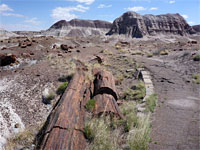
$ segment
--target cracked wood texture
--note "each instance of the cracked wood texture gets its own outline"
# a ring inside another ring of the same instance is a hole
[[[86,145],[86,143],[83,132],[84,120],[84,109],[81,104],[83,100],[89,99],[89,95],[86,91],[86,95],[84,94],[86,90],[85,81],[85,73],[81,70],[77,70],[77,71],[62,97],[61,98],[57,105],[50,115],[49,119],[47,120],[48,122],[43,139],[40,146],[40,149],[45,150],[84,150]]]
[[[116,89],[115,82],[113,75],[110,72],[102,70],[98,70],[100,71],[93,71],[95,72],[94,89],[94,95],[93,99],[96,100],[96,104],[93,113],[94,111],[94,115],[98,115],[112,113],[120,117],[120,118],[124,118],[120,110],[116,101],[118,98]]]
[[[115,84],[115,81],[113,76],[110,72],[102,70],[101,70],[97,68],[93,70],[93,73],[95,77],[94,84],[94,96],[98,95],[99,94],[103,94],[105,93],[113,96],[115,99],[116,101],[118,98],[118,96]]]

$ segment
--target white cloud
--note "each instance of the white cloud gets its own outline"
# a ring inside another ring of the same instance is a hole
[[[175,3],[175,0],[172,0],[168,2],[171,4]]]
[[[84,12],[89,9],[89,7],[85,7],[81,5],[78,5],[74,7],[58,7],[52,10],[52,12],[51,17],[56,20],[64,20],[62,19],[66,20],[70,20],[79,17],[77,16],[72,12]]]
[[[13,12],[14,10],[7,5],[6,4],[2,4],[1,6],[0,4],[0,12],[1,14],[0,15],[3,16],[8,16],[21,17],[26,17],[23,15],[14,13],[10,13],[10,11]]]
[[[42,23],[39,21],[38,20],[35,16],[34,18],[28,19],[23,22],[34,24],[32,25],[40,25]]]
[[[188,16],[184,14],[182,15],[181,15],[184,19],[188,19]]]
[[[8,11],[13,11],[13,9],[9,7],[9,6],[5,4],[1,4],[0,7],[0,13]]]
[[[21,17],[26,17],[24,15],[13,13],[2,13],[2,16],[8,16]]]
[[[108,8],[113,6],[111,5],[109,5],[101,4],[97,7],[100,8]]]
[[[134,12],[141,11],[145,10],[147,9],[141,6],[137,6],[139,7],[134,7],[130,8],[129,6],[128,10],[131,11],[136,11]]]
[[[192,21],[189,21],[188,23],[189,25],[193,25],[196,24]]]
[[[92,4],[95,0],[66,0],[69,1],[75,1],[80,3],[84,3],[88,5]]]
[[[157,7],[153,7],[149,9],[151,10],[150,11],[154,10],[158,10],[158,8]]]

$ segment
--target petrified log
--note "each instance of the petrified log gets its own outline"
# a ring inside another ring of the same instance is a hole
[[[85,149],[86,143],[83,132],[84,120],[84,109],[82,106],[81,101],[88,99],[89,99],[89,93],[85,94],[86,89],[85,82],[85,74],[82,70],[78,70],[58,103],[56,107],[55,107],[47,120],[47,126],[41,143],[39,147],[39,149],[46,150],[81,150]]]
[[[118,98],[118,96],[115,84],[115,81],[113,76],[110,72],[102,70],[96,69],[94,69],[93,72],[94,76],[95,74],[94,87],[94,96],[98,95],[99,94],[108,94],[112,95],[115,99],[116,101]]]
[[[99,69],[95,70],[97,71],[93,70],[93,73],[95,73],[94,88],[94,95],[93,99],[96,100],[95,108],[94,111],[94,115],[100,115],[104,113],[106,114],[109,113],[113,113],[118,116],[122,118],[124,118],[122,114],[121,113],[116,101],[118,98],[118,97],[115,85],[115,81],[113,76],[110,72],[102,70],[97,70]]]
[[[120,110],[116,101],[112,95],[104,94],[100,94],[96,95],[94,98],[93,96],[94,101],[95,99],[96,101],[95,107],[93,112],[95,116],[99,116],[103,114],[110,114],[110,113],[120,117],[120,118],[124,118],[124,117],[120,111]]]

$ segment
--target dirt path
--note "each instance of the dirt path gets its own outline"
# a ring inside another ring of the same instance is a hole
[[[148,59],[140,58],[136,60],[144,62],[144,66],[148,68],[152,75],[156,93],[159,95],[158,107],[153,117],[152,130],[152,144],[150,144],[150,149],[153,150],[199,150],[200,146],[200,115],[199,117],[200,109],[200,90],[199,85],[195,85],[182,77],[182,74],[174,68],[176,68],[175,64],[169,66],[167,65],[169,61],[152,60]],[[187,70],[187,66],[185,69]]]

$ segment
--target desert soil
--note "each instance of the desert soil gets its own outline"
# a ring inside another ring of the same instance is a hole
[[[5,143],[5,137],[13,134],[19,130],[25,128],[39,126],[43,123],[51,110],[53,105],[59,98],[59,96],[54,100],[51,105],[46,105],[42,103],[42,91],[46,88],[55,90],[62,82],[58,81],[59,78],[71,73],[73,68],[72,63],[74,58],[90,64],[95,55],[102,55],[105,59],[105,67],[114,74],[116,79],[119,75],[125,76],[122,84],[118,85],[119,94],[136,82],[132,75],[126,73],[126,70],[133,69],[140,66],[144,66],[151,74],[155,88],[155,91],[159,96],[157,109],[153,115],[152,129],[150,149],[155,150],[199,150],[200,114],[200,89],[199,84],[194,83],[192,76],[195,74],[200,74],[200,67],[199,62],[194,62],[192,58],[196,54],[200,54],[200,49],[199,44],[192,45],[187,43],[188,38],[168,38],[132,39],[106,38],[104,37],[72,38],[37,37],[39,38],[32,38],[37,42],[32,42],[32,45],[23,49],[18,46],[20,40],[24,38],[4,40],[0,43],[1,53],[14,53],[20,61],[19,65],[8,66],[0,68],[0,130],[2,134],[0,134],[0,146]],[[72,51],[66,53],[59,48],[53,50],[53,45],[61,46],[59,44],[66,44],[73,47]],[[117,50],[115,44],[119,41],[125,41],[129,43]],[[156,54],[162,50],[168,50],[168,55],[159,56]],[[153,57],[149,58],[146,56],[150,53],[155,54]],[[197,38],[198,43],[200,42],[200,38]],[[1,49],[6,46],[8,49]],[[34,55],[30,55],[33,51]]]

